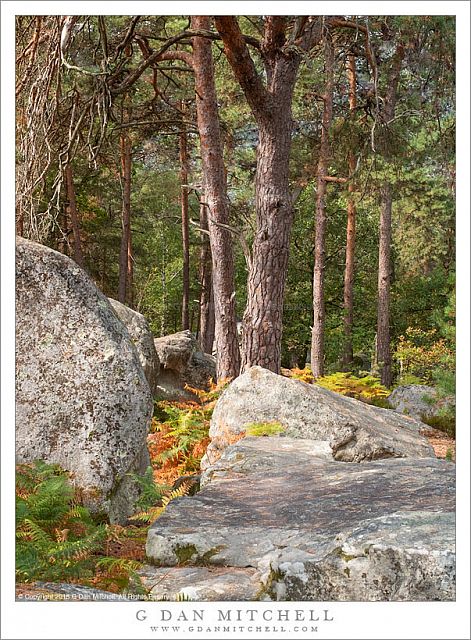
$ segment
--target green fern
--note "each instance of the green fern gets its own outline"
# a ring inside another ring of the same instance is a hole
[[[94,586],[98,570],[102,588],[109,586],[112,590],[127,588],[132,584],[135,589],[142,589],[136,573],[137,563],[125,558],[104,558],[105,543],[113,532],[109,526],[95,523],[87,508],[80,504],[66,472],[56,465],[48,465],[42,462],[17,466],[16,483],[16,576],[18,581],[29,582],[38,580],[53,581],[66,581],[73,580]],[[107,565],[111,572],[105,573]]]
[[[379,379],[373,376],[369,375],[362,377],[358,377],[348,372],[337,372],[333,374],[317,378],[314,382],[319,386],[346,396],[358,399],[371,404],[376,404],[379,406],[388,406],[385,403],[386,399],[391,392],[381,384]]]
[[[170,502],[176,499],[187,495],[194,483],[190,481],[184,481],[178,488],[171,491],[166,495],[163,496],[161,500],[161,504],[154,506],[135,514],[128,519],[134,521],[148,524],[156,520],[164,511]]]
[[[139,486],[140,490],[140,496],[136,504],[136,507],[141,510],[145,510],[152,506],[161,502],[163,495],[171,488],[166,485],[157,484],[154,480],[153,473],[153,469],[150,465],[142,476],[135,474],[129,474]]]
[[[160,402],[159,406],[161,413],[160,421],[156,423],[154,429],[161,432],[163,438],[175,441],[175,443],[157,456],[156,461],[162,464],[170,460],[176,460],[182,457],[187,461],[187,471],[192,469],[191,452],[195,445],[208,437],[210,420],[212,412],[212,408],[197,405],[192,408],[176,406],[166,402]]]

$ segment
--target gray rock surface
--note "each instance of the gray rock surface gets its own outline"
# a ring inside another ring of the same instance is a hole
[[[388,398],[389,404],[398,412],[419,420],[436,417],[442,408],[449,406],[454,403],[453,398],[438,398],[436,389],[430,386],[422,385],[404,385],[396,388]]]
[[[290,438],[245,438],[227,449],[215,467],[206,471],[209,480],[198,495],[174,500],[149,530],[146,551],[152,562],[161,567],[202,565],[257,569],[251,579],[259,581],[258,600],[453,600],[455,583],[454,464],[432,458],[410,458],[378,460],[357,465],[338,462],[330,457],[324,443]]]
[[[154,339],[154,343],[161,365],[160,374],[157,381],[157,397],[162,400],[195,399],[195,394],[185,389],[185,385],[199,389],[207,389],[210,379],[216,380],[216,362],[214,357],[202,352],[193,334],[189,331],[183,331],[178,333]]]
[[[155,395],[157,386],[157,380],[160,370],[160,362],[155,348],[153,336],[148,323],[143,315],[116,300],[109,298],[112,307],[118,317],[128,330],[131,339],[137,350],[139,357],[142,366],[152,394]]]
[[[133,511],[139,489],[128,473],[143,473],[149,462],[146,439],[153,408],[151,393],[136,350],[129,337],[129,333],[113,311],[109,302],[83,270],[67,257],[44,246],[19,238],[17,242],[16,255],[16,451],[18,463],[38,459],[57,464],[72,472],[74,482],[81,487],[85,503],[93,511],[107,514],[112,522],[124,522]]]
[[[188,600],[195,601],[255,601],[261,586],[257,570],[253,568],[218,567],[214,566],[204,567],[175,567],[159,569],[151,565],[147,565],[138,572],[144,585],[149,591],[148,597],[153,600],[174,601]]]
[[[358,462],[388,457],[434,457],[433,449],[419,432],[424,424],[386,409],[382,409],[330,391],[320,387],[278,375],[255,365],[231,383],[218,400],[212,416],[210,431],[211,442],[201,465],[203,469],[215,463],[227,445],[235,441],[250,423],[278,421],[284,426],[286,436],[329,441],[335,459],[347,462]]]

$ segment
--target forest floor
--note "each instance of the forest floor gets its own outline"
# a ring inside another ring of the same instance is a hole
[[[200,391],[200,402],[185,402],[163,403],[164,415],[160,420],[153,419],[153,427],[148,437],[149,449],[153,462],[154,482],[170,486],[180,477],[196,473],[199,468],[199,462],[204,453],[209,442],[208,436],[210,413],[222,389],[214,385],[209,392]],[[125,536],[118,535],[115,540],[108,540],[105,555],[140,562],[145,561],[145,543],[148,524],[134,527],[139,535],[129,539]],[[456,458],[456,445],[455,440],[442,431],[427,426],[420,432],[428,439],[437,457],[455,462]],[[38,585],[17,583],[16,588],[16,598],[20,600],[57,600],[61,597]],[[120,589],[110,587],[106,588],[99,580],[104,577],[97,574],[95,588],[116,592]],[[78,579],[73,581],[80,585],[83,581]],[[125,534],[126,527],[121,528]]]
[[[456,460],[456,444],[455,440],[442,431],[433,428],[429,428],[421,432],[429,441],[434,450],[435,454],[437,458],[446,458],[451,459],[454,463]]]

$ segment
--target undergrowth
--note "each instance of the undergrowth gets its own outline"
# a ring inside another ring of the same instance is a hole
[[[276,421],[269,422],[255,422],[250,424],[245,427],[245,434],[248,436],[273,436],[278,435],[286,430],[284,426],[280,422]]]
[[[136,573],[140,560],[144,559],[142,532],[133,527],[127,528],[95,522],[88,509],[81,504],[79,492],[73,487],[68,474],[57,465],[36,462],[31,464],[21,464],[16,467],[16,579],[20,582],[33,582],[37,580],[74,582],[116,592],[132,588],[135,592],[143,588]],[[127,553],[123,555],[123,546]]]
[[[198,473],[201,460],[209,443],[209,425],[213,410],[217,400],[229,382],[224,379],[217,384],[211,383],[208,391],[186,387],[198,397],[199,401],[172,402],[164,401],[157,403],[148,440],[149,451],[154,471],[154,479],[157,484],[172,485],[180,476]]]
[[[363,401],[367,403],[382,407],[389,408],[386,398],[389,396],[390,392],[386,387],[382,386],[379,379],[371,375],[367,375],[362,377],[356,376],[349,372],[337,372],[332,374],[317,378],[315,384],[337,393]],[[309,384],[313,383],[313,375],[310,367],[307,366],[303,369],[295,368],[290,370],[290,377],[300,380]]]
[[[137,571],[145,560],[145,547],[148,525],[161,515],[171,501],[191,493],[196,483],[192,475],[199,470],[199,464],[209,442],[209,423],[214,405],[228,382],[224,381],[218,384],[211,384],[209,391],[191,389],[201,402],[158,402],[148,441],[152,464],[143,476],[132,475],[140,487],[140,497],[136,505],[137,511],[125,526],[106,524],[95,519],[81,501],[81,492],[73,486],[69,474],[58,466],[39,462],[18,465],[16,471],[16,582],[55,581],[70,582],[114,592],[146,593]]]

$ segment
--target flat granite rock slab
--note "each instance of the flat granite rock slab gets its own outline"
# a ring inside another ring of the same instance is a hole
[[[146,551],[150,561],[160,566],[193,565],[213,565],[256,568],[260,572],[266,595],[275,599],[315,599],[314,594],[319,593],[325,599],[355,599],[359,593],[367,593],[370,599],[408,599],[408,594],[421,593],[421,599],[449,599],[454,581],[454,549],[455,467],[452,463],[432,458],[394,458],[358,464],[337,462],[330,457],[324,443],[286,438],[244,438],[227,449],[215,467],[206,471],[206,485],[197,495],[173,501],[149,530]],[[359,574],[360,584],[386,584],[377,588],[348,584],[352,568],[343,564],[358,557],[355,566],[367,565]],[[407,589],[393,570],[396,565],[416,576]],[[325,576],[336,566],[346,584],[330,583]],[[431,576],[435,576],[437,584],[450,585],[441,589],[427,587],[435,581]],[[422,571],[424,590],[414,582]],[[389,578],[377,578],[383,566]],[[377,557],[382,548],[383,560],[378,566]],[[321,570],[322,580],[316,572]],[[384,558],[389,558],[387,568]]]
[[[160,601],[180,601],[184,600],[197,601],[250,601],[257,600],[262,586],[259,572],[253,568],[215,567],[176,567],[159,569],[148,564],[138,572],[144,585],[149,590],[148,599]]]

